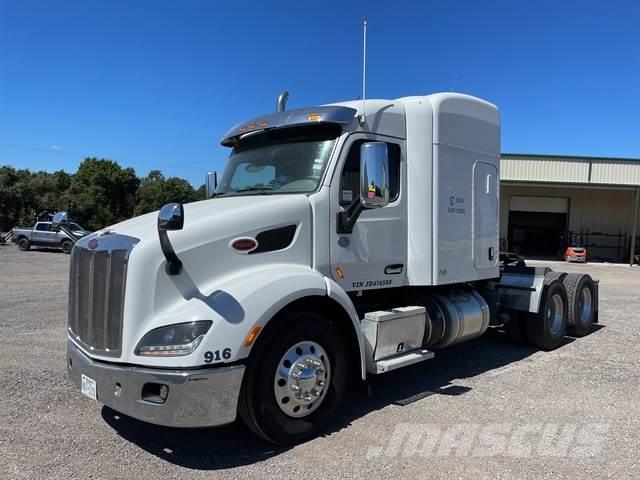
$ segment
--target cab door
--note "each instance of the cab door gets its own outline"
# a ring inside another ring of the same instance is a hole
[[[39,245],[46,246],[55,242],[55,232],[51,232],[51,223],[45,222],[38,222],[35,226],[32,232],[32,243]]]
[[[405,176],[406,178],[405,143],[398,139],[367,134],[353,134],[345,141],[331,184],[331,223],[330,242],[331,272],[333,279],[348,291],[365,290],[401,286],[405,283],[407,249]],[[346,210],[353,201],[360,201],[360,146],[367,141],[386,142],[389,156],[389,177],[390,203],[385,207],[363,210],[357,220],[351,233],[338,233],[338,213]]]

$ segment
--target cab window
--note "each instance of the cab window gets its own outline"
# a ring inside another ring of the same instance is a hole
[[[36,226],[36,230],[39,231],[51,231],[51,224],[47,223],[38,223]]]
[[[354,142],[351,145],[342,171],[340,183],[340,204],[344,206],[351,204],[353,200],[359,198],[360,192],[360,149],[362,144],[370,140],[361,139]],[[389,158],[389,179],[390,201],[393,202],[398,198],[400,186],[400,163],[401,153],[399,144],[387,142]]]

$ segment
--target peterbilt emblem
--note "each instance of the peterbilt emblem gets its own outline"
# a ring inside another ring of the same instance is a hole
[[[98,240],[94,238],[95,239],[91,239],[88,243],[88,247],[93,250],[97,248],[99,244]]]

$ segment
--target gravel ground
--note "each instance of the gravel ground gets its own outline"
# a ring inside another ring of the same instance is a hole
[[[326,436],[290,449],[275,448],[256,439],[240,423],[217,429],[181,430],[148,425],[120,415],[85,398],[67,381],[65,368],[68,255],[45,251],[20,252],[13,246],[0,246],[0,478],[105,478],[364,478],[640,478],[640,392],[639,319],[640,299],[640,269],[617,265],[552,265],[559,269],[588,272],[601,280],[600,324],[588,337],[568,341],[554,352],[539,352],[527,346],[509,343],[497,332],[441,352],[431,361],[372,379],[368,388],[358,388],[351,392]]]

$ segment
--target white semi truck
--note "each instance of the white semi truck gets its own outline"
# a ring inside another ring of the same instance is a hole
[[[538,268],[500,266],[498,257],[500,128],[498,108],[483,100],[462,94],[442,93],[389,100],[354,101],[286,111],[282,95],[276,112],[236,125],[221,140],[232,152],[212,198],[187,205],[169,204],[159,210],[95,232],[75,243],[71,258],[67,366],[71,380],[88,396],[120,412],[150,423],[180,427],[204,427],[232,423],[238,415],[254,433],[277,444],[294,444],[320,433],[336,412],[348,384],[432,358],[435,350],[480,336],[490,327],[502,327],[546,351],[560,345],[565,334],[584,336],[597,319],[598,285],[588,275],[564,274]]]

